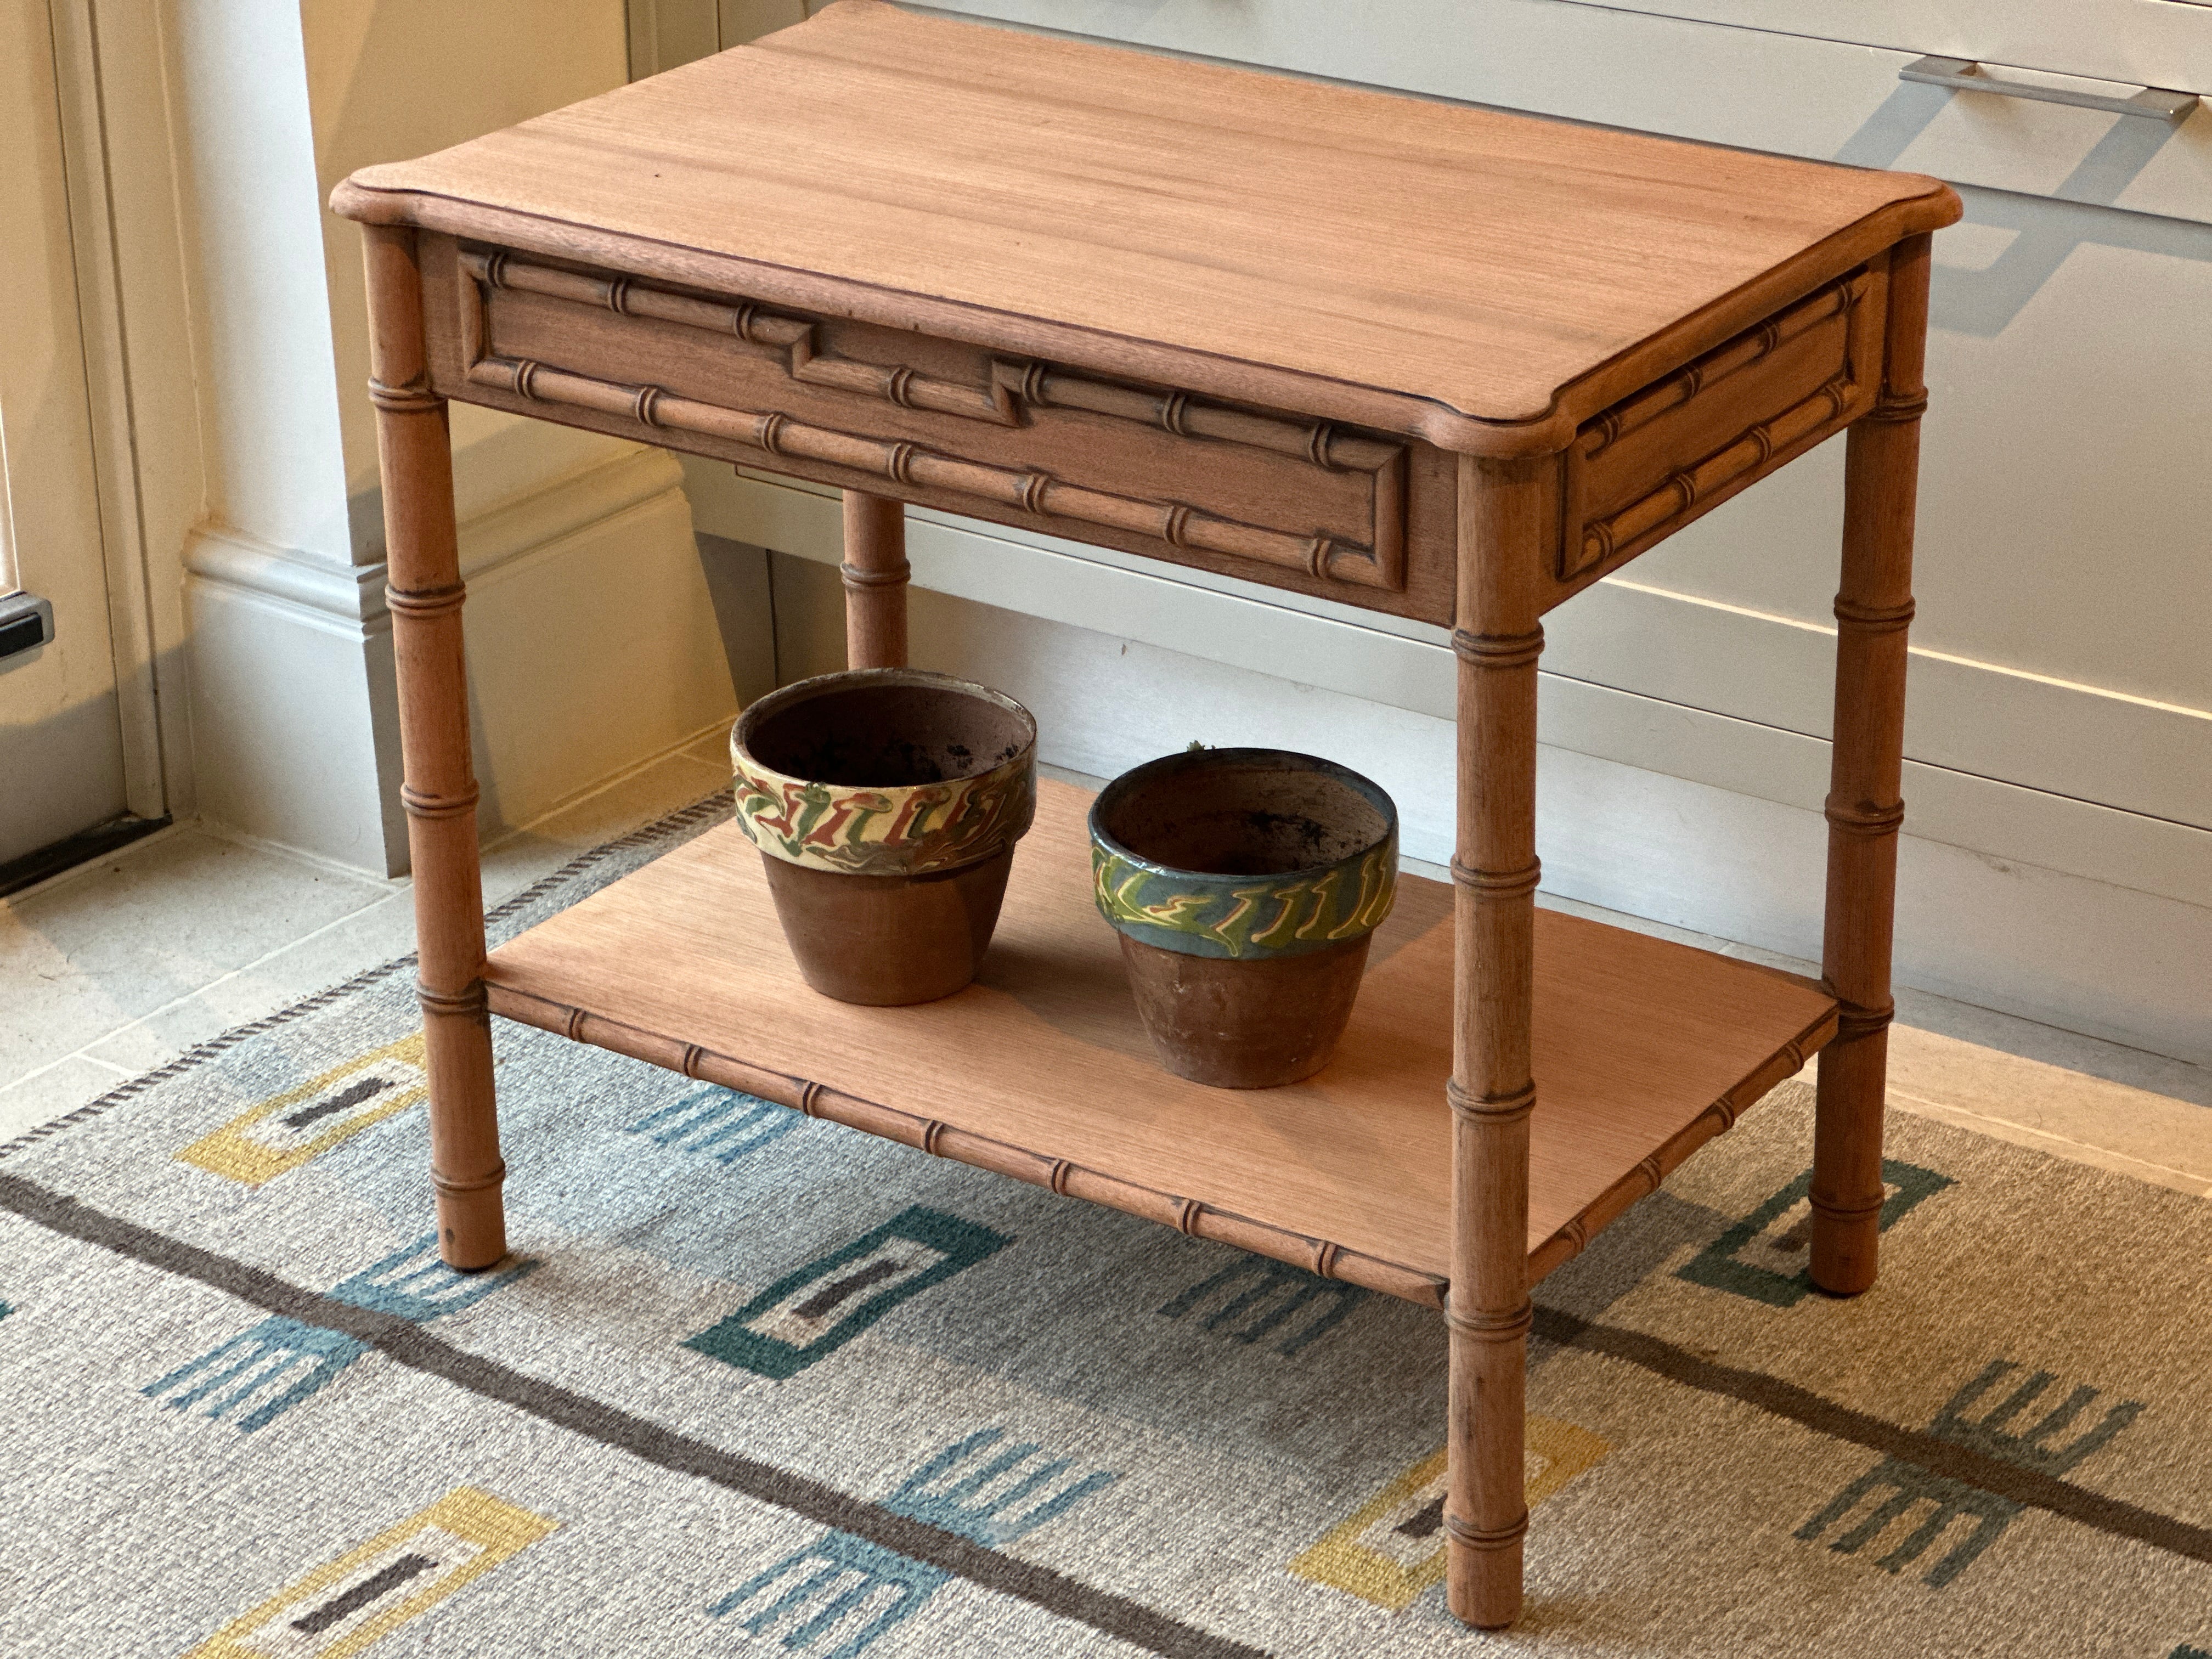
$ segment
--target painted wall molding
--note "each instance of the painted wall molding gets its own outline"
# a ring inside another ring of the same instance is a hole
[[[682,471],[665,452],[625,445],[620,452],[520,496],[495,501],[460,519],[457,529],[464,580],[480,579],[502,565],[683,486]],[[366,624],[385,617],[385,565],[380,557],[365,563],[346,563],[306,550],[276,546],[235,528],[210,524],[194,532],[185,554],[185,569],[196,580],[216,582],[346,622]]]

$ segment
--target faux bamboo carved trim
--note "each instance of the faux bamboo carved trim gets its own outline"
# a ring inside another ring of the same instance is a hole
[[[1824,806],[1824,817],[1831,827],[1844,833],[1869,837],[1893,836],[1900,829],[1905,815],[1905,805],[1901,800],[1888,806],[1869,806],[1837,803],[1832,797]]]
[[[1734,1125],[1744,1111],[1803,1066],[1806,1058],[1838,1039],[1842,1010],[1832,1010],[1785,1044],[1774,1057],[1604,1193],[1529,1255],[1529,1283],[1534,1284],[1581,1252],[1590,1239],[1651,1190],[1693,1152]]]
[[[404,590],[387,585],[384,590],[387,609],[396,615],[417,618],[434,617],[461,610],[465,599],[465,585],[459,582],[448,586],[422,590]]]
[[[896,565],[880,569],[868,569],[844,562],[839,567],[844,586],[853,588],[886,587],[902,586],[909,582],[911,575],[910,565],[903,561]]]
[[[1904,631],[1909,628],[1916,614],[1915,602],[1909,598],[1898,605],[1885,606],[1863,604],[1839,596],[1834,601],[1833,612],[1841,626],[1869,634]]]
[[[482,1015],[487,1006],[482,981],[474,983],[463,992],[452,994],[432,991],[418,980],[416,989],[419,1006],[427,1016],[465,1016]]]
[[[1621,437],[1771,355],[1777,348],[1821,323],[1850,313],[1865,292],[1868,278],[1860,271],[1820,291],[1595,418],[1577,441],[1584,459],[1594,459]]]
[[[1870,1201],[1856,1204],[1841,1204],[1825,1199],[1815,1192],[1808,1192],[1808,1200],[1809,1207],[1825,1215],[1844,1220],[1851,1220],[1878,1215],[1886,1200],[1879,1197]]]
[[[1403,454],[1402,446],[1343,432],[1328,421],[1292,421],[1200,401],[1180,391],[1161,392],[1094,379],[1037,364],[997,361],[993,365],[994,383],[1006,397],[1022,405],[1080,410],[1157,427],[1179,436],[1211,439],[1274,451],[1332,471],[1377,471]]]
[[[1566,454],[1565,512],[1556,573],[1562,584],[1590,580],[1645,549],[1773,466],[1780,465],[1869,407],[1878,348],[1873,308],[1861,304],[1875,284],[1863,269],[1839,280],[1586,422]],[[1794,339],[1841,320],[1840,364],[1822,386],[1782,411],[1753,424],[1692,465],[1676,468],[1636,500],[1601,518],[1583,518],[1583,481],[1590,467],[1624,437],[1703,398],[1710,402],[1718,384],[1762,362]]]
[[[1503,1528],[1485,1529],[1447,1511],[1443,1517],[1443,1526],[1449,1538],[1464,1547],[1481,1551],[1497,1551],[1511,1547],[1522,1540],[1528,1527],[1528,1516],[1525,1508],[1516,1521]]]
[[[898,406],[969,417],[1000,426],[1026,425],[1031,409],[1076,410],[1156,428],[1182,438],[1231,443],[1293,458],[1325,471],[1372,475],[1375,541],[1370,546],[1326,535],[1301,538],[1206,514],[1177,503],[1161,503],[1152,522],[1130,522],[1125,512],[1103,517],[1043,502],[1045,490],[1079,489],[1043,475],[994,469],[1025,484],[1008,503],[1040,515],[1066,517],[1160,538],[1171,544],[1301,568],[1315,578],[1397,591],[1404,586],[1405,444],[1346,431],[1331,421],[1291,419],[1205,402],[1181,391],[1163,392],[1101,380],[1037,362],[993,360],[988,388],[932,378],[906,365],[885,368],[822,350],[817,322],[769,310],[753,302],[710,302],[627,278],[605,278],[530,264],[504,252],[463,250],[459,263],[473,281],[474,303],[461,307],[464,355],[472,380],[539,398],[536,383],[544,365],[515,359],[517,382],[484,381],[473,369],[488,361],[486,297],[490,290],[510,289],[731,336],[778,362],[794,382],[870,397]],[[665,388],[629,388],[630,405],[617,410],[597,402],[583,405],[629,415],[644,424],[732,435],[676,418]],[[916,458],[948,459],[911,444],[888,445],[878,471],[893,482],[962,489],[969,486],[912,471]],[[775,414],[757,442],[769,453],[848,463],[780,443],[785,416]],[[1267,547],[1223,544],[1224,533],[1233,542],[1273,537]],[[975,492],[998,501],[1010,499],[987,487]],[[1118,503],[1130,498],[1084,491]]]
[[[1756,472],[1772,458],[1841,419],[1849,405],[1851,381],[1840,375],[1782,412],[1751,428],[1690,468],[1674,472],[1658,488],[1605,519],[1585,524],[1580,541],[1580,557],[1561,575],[1565,580],[1602,566],[1619,555],[1661,538],[1678,521],[1691,515],[1698,506],[1733,483]]]
[[[500,1187],[506,1178],[507,1170],[503,1161],[496,1164],[489,1173],[478,1176],[465,1179],[450,1177],[433,1167],[432,1178],[434,1189],[440,1194],[450,1196],[483,1191]]]
[[[403,783],[401,795],[404,808],[410,817],[428,820],[434,820],[472,815],[477,808],[480,792],[473,787],[462,794],[441,795],[422,790],[410,784]]]
[[[1886,1003],[1879,1008],[1859,1008],[1846,1005],[1840,1005],[1838,1014],[1838,1041],[1863,1037],[1884,1030],[1894,1021],[1894,1003]]]
[[[1541,882],[1541,860],[1534,860],[1518,870],[1486,871],[1468,866],[1455,856],[1449,866],[1454,883],[1476,890],[1486,896],[1499,898],[1512,897],[1535,891]]]
[[[793,380],[877,398],[900,406],[969,417],[1002,426],[1018,425],[1022,417],[1016,402],[995,387],[986,389],[925,377],[908,367],[886,368],[819,352],[817,325],[807,319],[780,314],[751,303],[721,304],[693,298],[630,279],[597,277],[516,260],[507,252],[462,252],[461,264],[485,289],[514,290],[732,337],[781,363]]]
[[[1543,629],[1540,627],[1527,634],[1505,635],[1486,635],[1455,629],[1450,636],[1452,648],[1459,657],[1485,669],[1507,669],[1523,666],[1539,660],[1544,644]]]
[[[426,383],[416,381],[392,386],[372,378],[367,382],[372,404],[381,412],[394,415],[435,414],[445,407],[447,399],[429,391]]]
[[[802,422],[777,412],[735,410],[663,392],[653,402],[657,424],[854,470],[890,480],[976,495],[1044,517],[1059,517],[1146,536],[1162,537],[1170,518],[1178,528],[1180,544],[1364,586],[1395,587],[1402,578],[1385,572],[1371,549],[1325,537],[1304,537],[1233,520],[1178,504],[1138,500],[1061,481],[1041,471],[1016,470],[970,461],[904,442],[875,439]],[[468,380],[529,399],[634,416],[641,393],[654,389],[603,380],[520,360],[485,358],[468,369]]]
[[[749,1093],[805,1114],[919,1147],[933,1126],[935,1155],[1003,1174],[1290,1263],[1308,1269],[1325,1260],[1328,1277],[1436,1309],[1444,1305],[1446,1283],[1440,1278],[1211,1206],[1194,1200],[1163,1193],[1058,1158],[878,1104],[812,1081],[797,1079],[493,982],[485,985],[490,1011],[510,1019]]]
[[[1533,1080],[1505,1094],[1492,1097],[1469,1094],[1455,1079],[1447,1080],[1445,1089],[1446,1099],[1455,1116],[1481,1125],[1506,1125],[1526,1118],[1533,1109],[1537,1094]]]
[[[730,304],[703,301],[627,278],[602,278],[517,260],[507,252],[463,251],[461,264],[483,287],[524,292],[734,337],[781,360],[793,380],[879,398],[899,406],[963,416],[1000,425],[1021,425],[1026,406],[1076,409],[1158,427],[1176,435],[1243,444],[1308,460],[1328,470],[1376,472],[1403,454],[1403,446],[1344,432],[1328,421],[1294,421],[1203,402],[1182,391],[1156,392],[1068,373],[1042,363],[994,360],[988,389],[934,379],[906,366],[884,367],[822,352],[817,323],[745,302]]]
[[[1929,406],[1929,395],[1923,387],[1913,392],[1895,392],[1886,389],[1881,397],[1863,418],[1879,424],[1905,424],[1921,420]]]
[[[1449,1296],[1442,1312],[1448,1328],[1478,1340],[1502,1341],[1516,1340],[1528,1333],[1533,1323],[1533,1303],[1524,1299],[1517,1308],[1501,1310],[1480,1310],[1464,1314],[1458,1311]]]

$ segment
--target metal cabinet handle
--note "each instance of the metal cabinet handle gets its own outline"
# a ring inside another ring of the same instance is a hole
[[[49,600],[20,591],[0,594],[0,666],[11,665],[7,660],[52,641],[54,636],[52,605]]]
[[[2124,98],[1999,79],[1986,73],[1978,62],[1927,55],[1902,68],[1899,73],[1902,81],[2080,106],[2124,115],[2143,117],[2174,124],[2195,109],[2200,96],[2193,92],[2147,87]]]

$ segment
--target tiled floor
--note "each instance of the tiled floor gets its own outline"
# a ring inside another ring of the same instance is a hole
[[[335,870],[275,848],[244,844],[188,823],[169,830],[0,903],[0,1141],[82,1104],[225,1029],[263,1016],[413,947],[411,884]],[[487,903],[495,903],[590,848],[727,784],[726,736],[719,731],[663,757],[488,848],[483,863]]]
[[[0,1141],[77,1106],[224,1029],[264,1015],[412,947],[411,896],[406,881],[378,881],[184,825],[0,903]],[[1891,1046],[1893,1105],[2179,1190],[2212,1198],[2212,1071],[1928,995],[1901,991]],[[486,900],[495,903],[593,845],[703,796],[726,781],[726,738],[718,731],[653,762],[489,848],[484,860]],[[1760,951],[1547,897],[1543,902],[1728,953],[1808,970]]]

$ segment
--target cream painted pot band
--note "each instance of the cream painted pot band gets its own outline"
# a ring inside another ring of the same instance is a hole
[[[913,876],[954,870],[994,856],[1025,833],[1034,815],[1036,788],[1036,728],[1033,718],[1014,700],[983,685],[915,669],[879,669],[825,675],[781,688],[748,708],[733,727],[731,742],[737,823],[765,854],[795,865],[846,874]],[[987,702],[1018,738],[988,754],[953,753],[939,769],[951,773],[971,763],[981,768],[971,775],[902,786],[826,782],[781,772],[753,753],[753,738],[774,719],[790,716],[802,703],[854,692],[900,688],[976,698]]]

